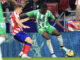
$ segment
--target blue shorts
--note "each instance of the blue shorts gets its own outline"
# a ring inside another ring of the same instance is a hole
[[[19,41],[25,43],[25,39],[28,37],[29,37],[25,32],[21,31],[15,35],[14,38]]]

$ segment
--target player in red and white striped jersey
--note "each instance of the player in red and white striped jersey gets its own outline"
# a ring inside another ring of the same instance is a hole
[[[31,58],[27,56],[28,53],[32,44],[32,41],[30,37],[24,32],[23,31],[22,27],[25,28],[31,28],[28,26],[26,26],[22,24],[24,22],[30,20],[30,18],[27,18],[20,20],[19,14],[22,12],[22,6],[20,5],[16,5],[14,9],[14,12],[11,14],[10,19],[11,26],[13,30],[13,36],[15,39],[24,43],[24,46],[21,53],[20,54],[21,57],[24,58]]]
[[[13,35],[14,35],[19,32],[24,30],[22,28],[20,25],[18,25],[15,19],[18,18],[16,19],[20,20],[19,14],[15,12],[14,11],[10,17],[10,20],[11,26],[13,30]]]

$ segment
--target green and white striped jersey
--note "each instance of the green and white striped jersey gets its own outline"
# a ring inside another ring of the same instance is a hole
[[[34,10],[29,12],[27,12],[27,16],[31,17],[35,17],[36,19],[37,27],[40,28],[48,27],[50,24],[48,22],[48,18],[52,18],[50,19],[55,20],[55,18],[49,10],[46,10],[48,11],[44,14],[41,14],[39,8],[38,10]]]

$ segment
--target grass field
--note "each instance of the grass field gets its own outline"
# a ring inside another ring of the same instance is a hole
[[[80,57],[59,57],[55,58],[47,57],[42,57],[40,58],[24,58],[26,59],[20,58],[3,58],[3,60],[80,60]]]

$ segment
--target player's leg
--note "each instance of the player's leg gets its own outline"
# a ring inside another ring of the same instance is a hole
[[[2,34],[0,36],[0,60],[2,60],[2,54],[1,49],[1,45],[5,40],[5,36],[6,35]]]
[[[3,34],[1,35],[0,36],[0,44],[2,44],[5,40],[5,35]]]
[[[20,57],[25,58],[31,58],[28,56],[27,55],[31,47],[32,43],[32,41],[30,37],[26,37],[24,46],[23,47],[23,55]]]
[[[2,56],[1,49],[1,45],[5,40],[5,29],[1,27],[1,24],[0,26],[0,60],[2,60]]]
[[[32,40],[31,39],[27,34],[22,31],[18,33],[14,36],[15,39],[24,43],[23,49],[22,50],[20,54],[21,57],[24,58],[29,58],[27,55],[29,51],[32,44]]]
[[[38,32],[47,40],[46,43],[48,48],[49,48],[51,55],[54,55],[55,58],[57,56],[55,56],[54,52],[50,39],[48,34],[45,29],[39,29]]]
[[[0,60],[2,60],[2,56],[1,49],[1,45],[5,40],[5,34],[3,30],[5,29],[0,28]]]
[[[32,45],[32,41],[30,37],[28,37],[25,39],[25,43],[19,55],[21,57],[24,53],[25,55],[28,54],[28,50],[29,51],[31,46],[30,46],[26,48],[27,45],[29,45],[27,44]],[[26,44],[26,42],[27,42],[27,43]]]
[[[68,49],[67,48],[63,46],[63,41],[62,37],[60,33],[55,27],[51,26],[49,26],[49,28],[47,30],[48,33],[54,35],[56,35],[58,39],[60,45],[60,49],[61,48],[66,51],[68,51]]]
[[[1,47],[0,45],[0,60],[2,60],[2,56]]]
[[[57,29],[53,31],[52,34],[52,35],[56,35],[58,39],[60,46],[60,48],[67,52],[68,50],[65,46],[64,48],[63,41],[62,37],[60,33]]]
[[[25,43],[24,46],[23,46],[21,51],[18,56],[21,57],[24,53],[23,54],[25,47]]]
[[[5,35],[6,31],[5,27],[5,23],[1,22],[0,23],[0,60],[2,60],[2,56],[1,49],[1,45],[5,40]]]
[[[1,2],[0,5],[0,50],[1,50],[1,44],[5,41],[5,37],[6,29],[5,22],[3,14]],[[0,60],[2,60],[2,56],[1,51],[0,51]]]
[[[2,54],[1,49],[1,45],[5,40],[5,36],[6,35],[2,34],[0,36],[0,60],[2,60]]]

